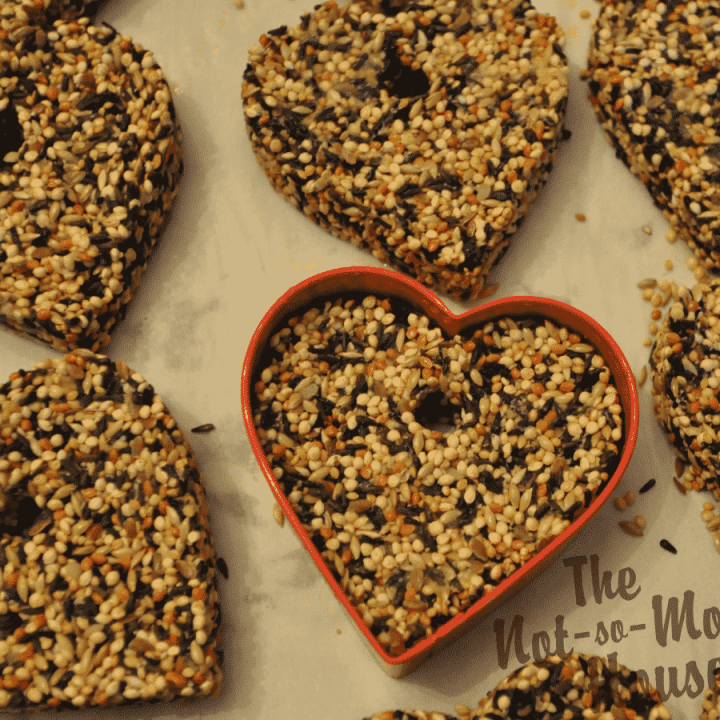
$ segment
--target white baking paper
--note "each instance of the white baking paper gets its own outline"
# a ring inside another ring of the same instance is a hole
[[[252,333],[268,307],[292,285],[320,271],[343,266],[379,265],[371,256],[323,232],[274,193],[256,163],[245,132],[241,103],[241,82],[249,48],[266,29],[296,22],[312,5],[298,0],[246,0],[242,8],[231,0],[107,0],[100,17],[153,51],[169,78],[184,131],[185,169],[177,205],[141,287],[108,352],[144,375],[160,393],[184,429],[213,422],[216,431],[190,437],[207,484],[217,548],[229,567],[229,579],[221,582],[226,670],[226,690],[216,701],[106,712],[104,718],[193,718],[273,720],[359,719],[386,709],[413,708],[451,712],[456,702],[474,706],[499,680],[529,658],[562,649],[610,655],[633,669],[642,669],[660,689],[676,719],[698,718],[702,692],[720,658],[720,559],[699,516],[705,496],[679,493],[672,482],[673,455],[654,418],[647,386],[641,389],[641,426],[636,452],[619,490],[624,493],[656,477],[657,485],[622,514],[608,503],[542,576],[406,679],[391,680],[374,661],[288,525],[281,528],[273,518],[273,497],[252,455],[242,424],[239,395],[241,364]],[[524,294],[547,296],[573,304],[599,321],[616,339],[637,373],[647,361],[646,337],[650,308],[635,285],[646,276],[691,282],[687,247],[664,240],[667,224],[643,187],[616,158],[595,120],[580,79],[590,33],[590,21],[580,14],[600,8],[590,0],[538,0],[538,9],[554,14],[566,33],[571,79],[567,126],[573,136],[563,144],[548,184],[491,281],[501,283],[497,297]],[[0,329],[0,379],[54,353],[43,346]],[[636,513],[648,518],[644,538],[629,537],[617,525]],[[678,549],[675,556],[659,547],[664,537]],[[446,301],[456,313],[475,305]]]

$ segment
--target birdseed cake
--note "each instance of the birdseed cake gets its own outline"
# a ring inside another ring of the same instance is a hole
[[[574,653],[567,656],[554,655],[521,667],[499,683],[475,709],[461,707],[456,716],[437,712],[409,711],[390,711],[376,714],[365,720],[515,720],[520,717],[535,720],[555,720],[559,718],[606,718],[614,720],[670,720],[672,716],[654,688],[640,678],[638,674],[619,664],[596,656]]]
[[[402,711],[398,710],[394,711],[386,711],[375,714],[364,720],[461,720],[455,716],[439,712],[431,712],[407,710]]]
[[[0,197],[0,323],[36,338],[61,351],[83,348],[105,350],[139,283],[174,200],[182,168],[181,134],[167,81],[152,54],[108,26],[92,26],[87,17],[43,27],[19,21],[13,7],[4,4],[0,8]]]
[[[720,686],[717,681],[720,677],[720,671],[716,670],[715,675],[715,683],[705,691],[701,705],[702,711],[701,710],[700,720],[720,720]]]
[[[218,648],[220,612],[217,586],[217,559],[213,544],[205,490],[189,444],[161,399],[143,377],[119,361],[82,350],[13,373],[0,392],[0,709],[80,708],[217,695],[221,685],[221,654]]]
[[[568,83],[563,34],[553,17],[539,13],[528,0],[414,0],[400,7],[382,0],[364,0],[340,6],[332,0],[303,16],[299,25],[267,31],[251,49],[243,80],[244,115],[252,147],[271,184],[289,202],[322,227],[432,287],[464,299],[477,296],[546,181],[562,134]]]
[[[589,717],[625,720],[669,720],[672,716],[668,708],[662,702],[656,689],[634,672],[616,662],[592,655],[573,653],[568,656],[553,655],[543,660],[530,663],[517,670],[496,686],[480,704],[479,709],[472,714],[475,720],[513,720],[520,717],[531,717],[535,720],[550,720],[561,717],[585,718]]]
[[[288,320],[271,337],[268,356],[258,363],[252,419],[268,464],[303,527],[344,592],[382,648],[397,657],[500,584],[563,531],[591,504],[616,466],[623,442],[623,414],[611,373],[601,355],[579,335],[540,318],[500,318],[462,336],[449,337],[430,320],[395,298],[363,296],[331,299]]]
[[[720,110],[717,65],[720,47],[717,25],[720,9],[719,0],[700,0],[687,3],[631,0],[610,0],[602,4],[599,16],[595,21],[588,57],[588,67],[584,74],[594,110],[617,155],[646,186],[658,208],[708,269],[720,265],[720,138],[717,121]]]
[[[85,16],[92,16],[100,4],[100,0],[3,0],[3,14],[6,20],[9,16],[8,10],[13,11],[19,22],[29,22],[34,25],[49,26],[57,20],[70,21]]]
[[[697,284],[691,289],[679,287],[657,333],[650,355],[650,379],[655,413],[677,454],[687,466],[686,473],[696,489],[708,488],[717,494],[719,485],[720,459],[716,429],[720,419],[720,403],[718,396],[720,385],[720,281],[713,280]]]

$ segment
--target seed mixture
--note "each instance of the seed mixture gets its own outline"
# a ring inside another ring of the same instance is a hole
[[[692,289],[681,286],[676,289],[673,300],[656,335],[650,357],[651,388],[656,416],[684,466],[679,472],[687,489],[709,489],[717,495],[720,466],[720,445],[718,439],[718,426],[720,422],[720,402],[717,397],[720,385],[720,282],[711,280],[694,285]]]
[[[637,673],[615,662],[592,655],[574,653],[564,657],[554,655],[538,662],[530,663],[515,671],[504,680],[487,696],[473,716],[478,720],[499,720],[529,717],[546,720],[562,717],[579,717],[612,718],[616,720],[671,720],[671,713],[661,700],[656,690],[640,678]]]
[[[456,708],[457,716],[419,711],[390,711],[374,715],[366,720],[499,720],[525,718],[536,720],[555,720],[559,718],[606,718],[614,720],[670,720],[672,714],[662,702],[655,688],[643,682],[637,673],[617,663],[591,655],[573,653],[567,656],[553,655],[539,661],[526,664],[501,681],[472,711],[463,705]],[[716,720],[716,715],[706,720]]]
[[[720,717],[720,670],[715,670],[715,683],[705,691],[701,705],[702,709],[700,720],[718,720]]]
[[[21,22],[30,22],[35,25],[48,26],[57,20],[70,21],[85,16],[91,16],[100,4],[99,0],[4,0],[3,5],[5,6],[3,10],[4,17],[8,18],[8,10],[12,10]]]
[[[12,374],[0,392],[0,707],[10,709],[78,708],[215,695],[220,691],[219,606],[215,555],[203,482],[187,441],[153,387],[123,363],[81,350]]]
[[[431,712],[408,710],[398,711],[386,711],[375,714],[364,720],[465,720],[465,717],[470,718],[470,715],[459,717],[439,712]]]
[[[95,27],[85,18],[40,27],[18,19],[15,6],[4,4],[0,7],[0,219],[0,323],[28,334],[61,351],[82,347],[98,351],[108,346],[111,332],[122,318],[142,276],[175,197],[182,168],[181,134],[167,82],[152,54],[108,26]]]
[[[298,518],[341,587],[381,646],[394,655],[400,654],[489,592],[564,530],[589,506],[615,468],[623,440],[623,412],[606,361],[578,334],[539,318],[499,319],[463,336],[446,337],[442,329],[398,299],[358,295],[326,300],[278,326],[255,376],[254,424],[269,466]]]
[[[684,239],[707,268],[716,267],[720,259],[720,138],[717,121],[720,109],[716,63],[720,49],[717,21],[720,11],[718,0],[693,0],[689,2],[643,2],[612,0],[604,4],[594,25],[585,77],[594,110],[618,157],[647,187],[655,203],[670,223],[672,231]]]
[[[702,507],[701,518],[705,524],[706,529],[711,533],[715,549],[720,553],[720,514],[716,514],[716,506],[714,502],[706,501]]]
[[[300,25],[269,30],[251,50],[243,79],[244,114],[252,148],[275,190],[317,224],[430,286],[464,299],[479,296],[489,273],[508,248],[513,235],[548,178],[562,132],[568,87],[567,61],[562,49],[564,38],[553,17],[539,13],[528,0],[413,0],[401,6],[384,0],[368,0],[342,5],[330,0],[302,17]]]

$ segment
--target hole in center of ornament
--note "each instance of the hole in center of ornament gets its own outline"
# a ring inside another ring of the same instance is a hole
[[[449,402],[444,393],[438,390],[433,390],[424,397],[420,402],[414,413],[415,420],[425,428],[433,432],[439,432],[445,435],[455,431],[457,428],[456,418],[457,412],[457,408]]]
[[[410,98],[425,94],[429,91],[430,83],[424,72],[420,69],[415,70],[403,62],[395,45],[391,45],[386,51],[386,63],[384,71],[378,75],[378,79],[386,88],[391,95],[401,98]]]
[[[14,537],[18,536],[22,536],[40,520],[43,513],[46,517],[48,513],[39,508],[34,499],[29,496],[18,497],[6,496],[4,506],[0,512],[0,534],[6,534]]]
[[[19,122],[16,110],[10,102],[6,108],[0,111],[0,165],[7,164],[3,161],[7,154],[13,152],[18,152],[23,144],[24,138],[22,127]]]
[[[381,0],[380,9],[383,14],[389,17],[394,17],[398,15],[400,11],[404,9],[406,5],[406,0]]]

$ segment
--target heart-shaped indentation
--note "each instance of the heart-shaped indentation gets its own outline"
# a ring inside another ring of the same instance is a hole
[[[657,206],[674,228],[708,268],[717,268],[720,262],[720,139],[714,119],[720,114],[720,99],[717,92],[718,62],[715,51],[709,54],[708,47],[718,47],[714,28],[720,9],[716,0],[703,0],[695,4],[674,7],[661,11],[653,6],[630,2],[610,2],[603,5],[596,20],[589,50],[588,67],[583,73],[594,110],[617,155],[646,186]]]
[[[428,285],[465,299],[480,294],[488,274],[508,249],[512,237],[544,185],[552,167],[563,126],[568,88],[567,60],[562,50],[564,35],[553,17],[539,13],[528,0],[512,0],[502,5],[464,0],[436,10],[436,0],[422,0],[407,8],[382,0],[366,0],[340,5],[332,1],[319,5],[296,26],[272,29],[251,49],[243,83],[244,112],[252,148],[274,188],[314,222]]]
[[[8,4],[1,12],[9,14],[0,45],[5,58],[0,100],[0,223],[4,224],[0,245],[0,323],[64,351],[80,347],[97,351],[105,349],[139,284],[175,198],[182,169],[181,133],[167,81],[152,54],[107,26],[92,26],[86,17],[62,25],[62,32],[30,24]]]
[[[290,289],[270,310],[254,334],[243,369],[242,404],[247,433],[262,469],[282,507],[338,597],[391,673],[404,673],[463,626],[463,620],[481,615],[536,573],[605,501],[626,467],[635,444],[638,416],[635,382],[620,349],[594,321],[568,305],[540,298],[513,298],[497,301],[457,316],[418,284],[388,270],[352,269],[327,272]]]
[[[13,374],[0,388],[0,626],[1,708],[16,709],[91,707],[217,695],[222,676],[219,661],[219,605],[216,563],[205,490],[188,442],[152,386],[124,364],[83,350],[62,358],[48,360]]]
[[[660,698],[658,691],[635,672],[613,660],[591,655],[573,653],[566,656],[554,655],[538,661],[529,663],[514,671],[504,679],[473,710],[464,705],[455,706],[456,716],[438,712],[410,711],[387,711],[376,714],[365,720],[516,720],[520,718],[538,718],[579,717],[608,718],[623,720],[670,720],[671,714]],[[709,709],[709,703],[702,706]]]

